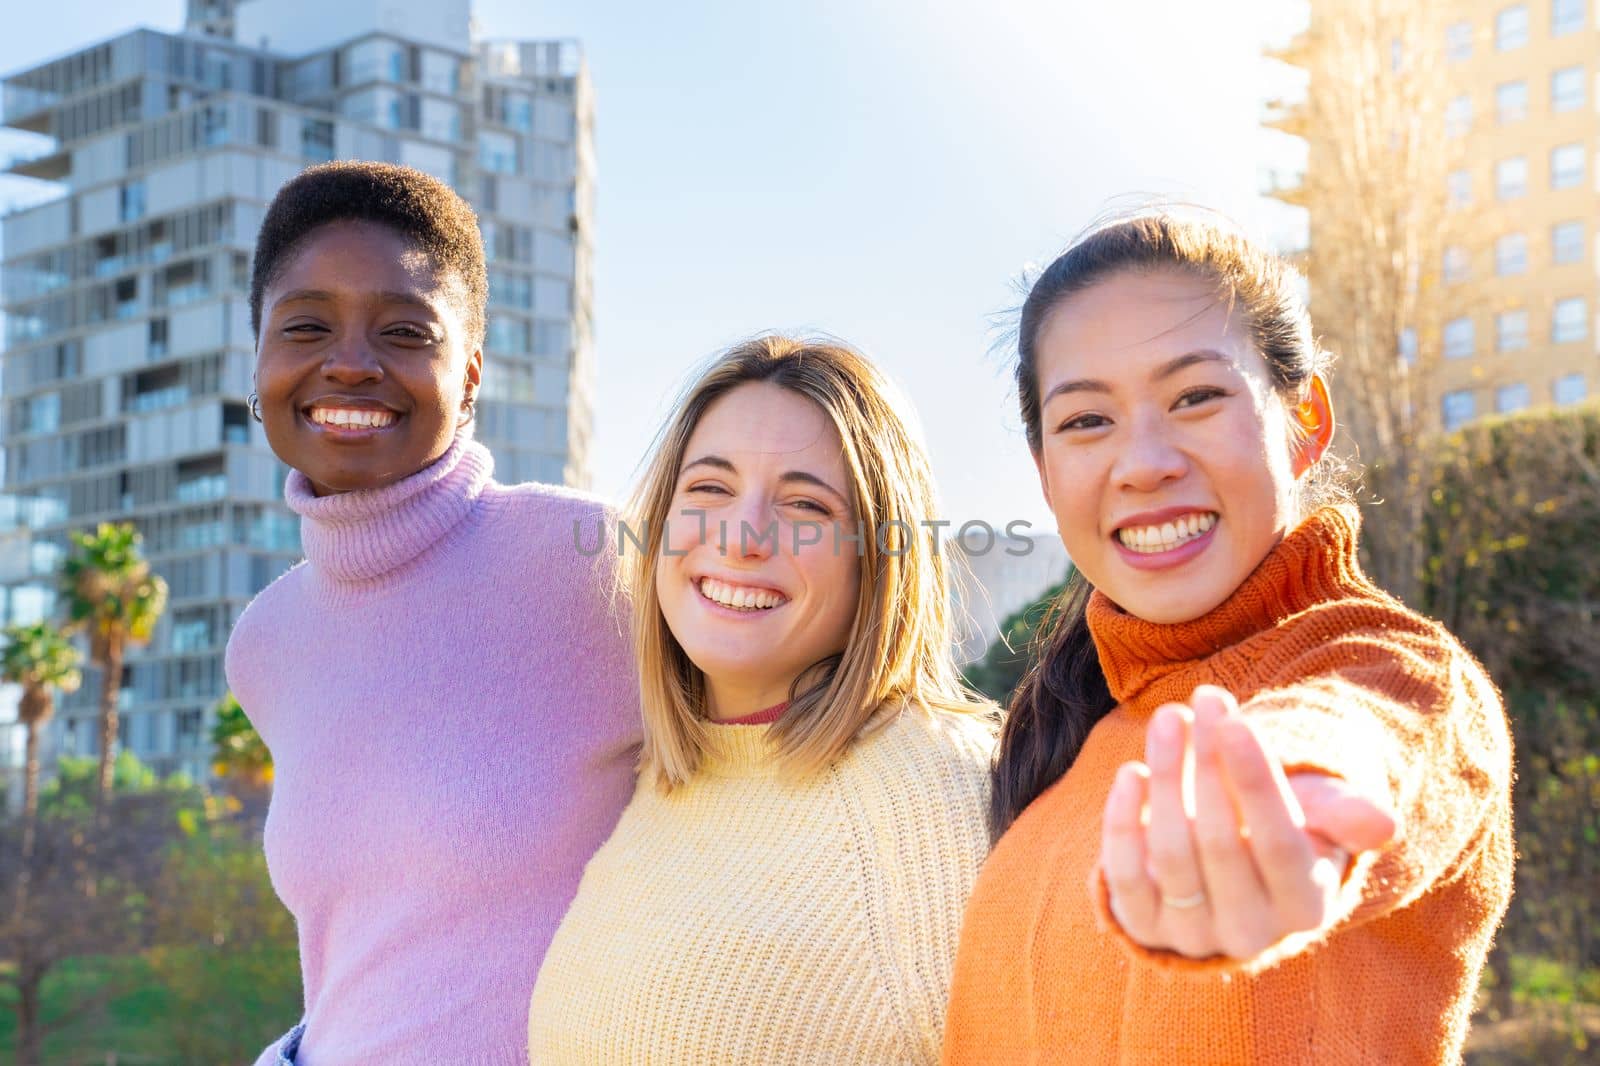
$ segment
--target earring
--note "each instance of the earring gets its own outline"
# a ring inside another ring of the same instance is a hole
[[[260,408],[260,399],[257,392],[253,391],[247,396],[247,406],[254,420],[260,423],[263,421]]]
[[[469,392],[464,395],[461,407],[466,416],[461,423],[463,425],[474,422],[476,414],[476,397],[474,393]]]

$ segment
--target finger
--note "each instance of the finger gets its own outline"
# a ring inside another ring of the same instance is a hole
[[[1219,727],[1228,714],[1228,702],[1216,697],[1222,690],[1201,687],[1193,694],[1195,837],[1200,864],[1210,901],[1212,925],[1216,943],[1225,954],[1239,958],[1250,957],[1265,949],[1279,938],[1265,888],[1243,834],[1239,814],[1225,778],[1219,748]]]
[[[1399,832],[1398,821],[1386,805],[1359,792],[1343,779],[1313,772],[1290,774],[1289,781],[1304,814],[1306,827],[1319,833],[1348,851],[1357,852],[1381,847],[1395,840]]]
[[[1188,742],[1191,711],[1181,704],[1169,704],[1157,709],[1147,730],[1146,760],[1150,775],[1148,785],[1149,823],[1146,835],[1149,862],[1160,894],[1171,899],[1189,899],[1204,892],[1205,886],[1194,847],[1189,807],[1185,800],[1185,765],[1189,760]]]
[[[1106,804],[1102,828],[1101,868],[1106,881],[1113,914],[1129,936],[1142,943],[1154,933],[1159,915],[1159,895],[1148,873],[1143,815],[1148,791],[1148,771],[1141,763],[1125,763],[1118,771]]]
[[[1222,760],[1231,790],[1249,837],[1249,848],[1274,913],[1289,927],[1281,932],[1314,928],[1321,924],[1328,904],[1326,889],[1315,875],[1316,858],[1303,825],[1303,816],[1278,762],[1267,754],[1258,736],[1243,718],[1230,718],[1219,724]]]

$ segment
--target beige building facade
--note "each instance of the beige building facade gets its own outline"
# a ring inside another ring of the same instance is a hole
[[[1424,343],[1438,345],[1429,383],[1430,423],[1449,430],[1483,415],[1578,402],[1599,392],[1600,204],[1600,0],[1443,0],[1439,49],[1425,51],[1443,66],[1442,115],[1450,164],[1444,180],[1451,224],[1438,264],[1423,264],[1423,284],[1439,285],[1437,322]],[[1315,181],[1286,182],[1268,189],[1268,194],[1308,211],[1313,249],[1333,207],[1319,204]],[[1310,169],[1318,167],[1319,132],[1303,105],[1269,109],[1267,125],[1306,139]],[[1303,66],[1323,19],[1349,0],[1310,0],[1310,27],[1287,47],[1270,55]],[[1401,356],[1415,356],[1418,332],[1408,327],[1397,338]],[[1394,39],[1392,62],[1397,68],[1421,48]],[[1311,301],[1316,313],[1317,278],[1312,268]],[[1314,104],[1318,86],[1314,73],[1308,91]]]

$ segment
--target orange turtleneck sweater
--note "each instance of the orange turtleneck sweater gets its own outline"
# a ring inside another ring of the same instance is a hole
[[[1326,508],[1287,535],[1229,600],[1201,619],[1159,626],[1127,614],[1096,592],[1087,617],[1117,707],[1094,727],[1071,770],[1022,813],[990,854],[965,915],[946,1030],[944,1063],[1151,1063],[1163,1065],[1258,1063],[1457,1063],[1482,965],[1511,893],[1510,741],[1498,695],[1481,668],[1450,634],[1375,588],[1357,568],[1357,515],[1351,508]],[[1103,808],[1117,767],[1142,758],[1148,717],[1165,701],[1184,701],[1201,682],[1228,688],[1286,770],[1334,774],[1390,802],[1403,819],[1402,839],[1350,864],[1339,919],[1318,935],[1290,938],[1258,958],[1193,960],[1133,945],[1086,886],[1097,859]]]

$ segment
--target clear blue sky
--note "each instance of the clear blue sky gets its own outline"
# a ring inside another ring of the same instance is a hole
[[[1258,127],[1262,100],[1282,87],[1282,73],[1258,57],[1261,45],[1293,24],[1295,5],[1281,0],[1157,0],[1118,6],[1072,0],[825,0],[781,5],[732,0],[654,4],[613,0],[474,0],[479,32],[490,37],[576,37],[584,43],[596,89],[599,168],[596,287],[598,377],[594,488],[620,494],[689,369],[712,352],[751,333],[770,328],[828,331],[864,348],[897,380],[921,413],[950,519],[1046,519],[1002,360],[990,354],[991,320],[1018,302],[1013,280],[1030,264],[1043,264],[1100,211],[1141,194],[1174,197],[1219,208],[1266,238],[1280,233],[1284,216],[1256,197],[1258,166],[1284,149]],[[0,71],[10,72],[137,25],[176,30],[182,22],[182,0],[56,0],[12,6],[0,44]],[[0,208],[38,194],[19,179],[0,180]],[[0,153],[21,146],[0,138]]]

